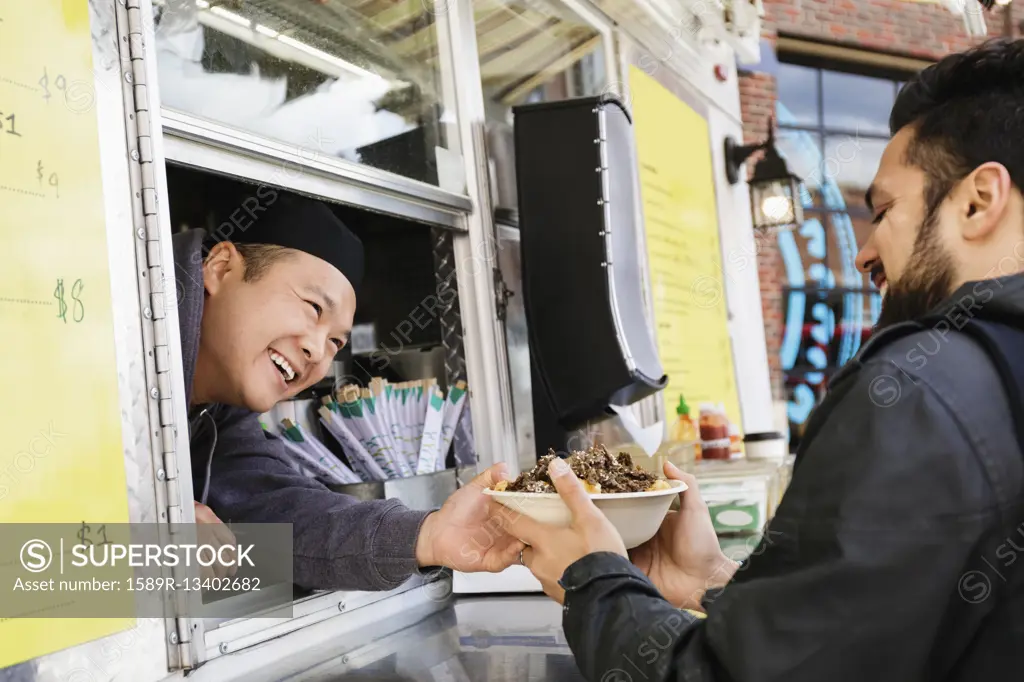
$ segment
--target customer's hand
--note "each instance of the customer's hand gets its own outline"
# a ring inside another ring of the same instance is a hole
[[[503,530],[499,520],[494,515],[496,504],[484,494],[484,490],[502,480],[509,480],[505,464],[498,464],[489,468],[451,496],[438,511],[428,515],[421,528],[416,547],[416,559],[420,567],[443,566],[465,572],[500,572],[518,560],[523,544]]]
[[[216,515],[211,508],[197,501],[194,501],[195,518],[197,526],[197,537],[199,545],[208,545],[216,551],[222,546],[232,548],[230,552],[225,549],[223,553],[218,552],[218,556],[223,556],[226,561],[230,561],[232,565],[226,565],[217,560],[210,566],[200,566],[200,576],[205,579],[230,577],[235,575],[237,571],[237,566],[233,565],[237,540],[231,530]],[[206,553],[202,556],[206,560]]]
[[[728,583],[739,565],[725,556],[720,547],[707,506],[700,494],[695,477],[680,470],[667,461],[663,470],[668,478],[683,481],[688,489],[680,494],[680,511],[670,512],[653,538],[630,552],[630,558],[637,567],[646,574],[667,600],[679,608],[701,609],[700,603],[706,590]]]
[[[564,602],[564,591],[558,583],[568,567],[585,556],[597,552],[611,552],[627,557],[624,544],[617,530],[592,501],[580,481],[564,460],[556,458],[550,465],[549,473],[554,486],[572,514],[570,526],[563,528],[546,525],[507,508],[501,516],[504,528],[529,545],[523,552],[523,562],[540,582],[546,594],[559,603]]]

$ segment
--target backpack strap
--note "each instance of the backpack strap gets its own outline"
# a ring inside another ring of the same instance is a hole
[[[992,321],[971,319],[959,330],[970,336],[981,345],[993,363],[1002,382],[1014,423],[1020,450],[1024,453],[1024,330]]]
[[[1024,453],[1024,329],[995,321],[972,318],[959,327],[958,331],[971,337],[981,346],[995,366],[1008,400],[1020,450]],[[936,328],[940,321],[949,329],[949,322],[943,315],[923,319],[912,324],[904,324],[886,332],[885,341],[872,348],[867,348],[860,360],[866,359],[900,338],[922,331]]]

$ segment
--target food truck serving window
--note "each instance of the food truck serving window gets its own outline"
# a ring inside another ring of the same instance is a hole
[[[438,161],[444,169],[458,150],[454,134],[455,113],[442,95],[442,77],[433,4],[428,0],[404,0],[392,3],[346,0],[327,3],[289,0],[157,0],[153,1],[161,100],[164,107],[295,146],[313,159],[341,158],[435,185],[439,184]]]

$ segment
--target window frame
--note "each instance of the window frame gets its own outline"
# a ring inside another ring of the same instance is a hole
[[[826,72],[842,73],[891,80],[894,100],[907,79],[914,74],[909,71],[882,70],[852,63],[840,63],[830,59],[814,59],[802,54],[779,53],[779,65],[792,65],[814,70],[815,98],[815,124],[778,124],[778,130],[809,134],[819,141],[823,158],[829,137],[852,136],[861,139],[889,142],[891,135],[872,131],[864,132],[826,124],[824,83]],[[793,367],[780,367],[787,402],[791,402],[790,385],[804,384],[812,390],[820,401],[824,390],[831,378],[842,366],[842,350],[837,358],[832,352],[844,321],[841,317],[834,320],[835,327],[828,342],[824,347],[827,365],[821,368],[814,367],[807,361],[805,343],[808,311],[805,307],[805,318],[800,333],[799,344]],[[830,286],[806,280],[800,287],[784,283],[781,289],[783,306],[787,307],[793,296],[803,294],[805,306],[810,306],[813,302],[838,297],[843,300],[849,295],[865,296],[865,302],[882,295],[869,281],[863,286],[847,286],[845,282]],[[828,237],[835,229],[833,216],[845,216],[849,219],[871,217],[866,207],[858,203],[839,210],[823,205],[804,207],[804,221],[818,219],[826,230],[824,253],[820,261],[834,273],[829,264],[835,262],[830,256],[836,240]],[[845,361],[853,358],[865,340],[861,338],[854,341],[854,348]],[[799,441],[800,424],[790,430]],[[778,85],[781,74],[776,72],[776,93],[780,92]],[[782,101],[777,95],[775,107]],[[819,173],[824,177],[823,168],[818,168]],[[841,301],[841,306],[850,304]],[[803,264],[806,273],[807,264]]]

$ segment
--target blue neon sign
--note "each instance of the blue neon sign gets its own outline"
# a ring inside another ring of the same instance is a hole
[[[826,258],[828,232],[820,217],[811,214],[796,231],[779,233],[778,242],[788,284],[786,319],[780,351],[780,365],[787,374],[797,366],[811,368],[792,389],[787,409],[792,428],[804,424],[817,401],[815,389],[824,383],[828,364],[828,349],[835,339],[837,328],[836,312],[823,300],[816,300],[810,307],[810,323],[807,318],[809,293],[800,290],[811,286],[817,290],[815,298],[824,299],[837,285],[860,288],[863,281],[855,262],[858,247],[854,230],[842,192],[832,177],[822,177],[819,169],[820,193],[829,218],[837,256],[830,265]],[[874,324],[880,314],[881,302],[879,295],[848,292],[842,295],[842,319],[838,325],[839,331],[837,362],[841,365],[853,358],[860,348],[865,320],[865,295],[869,296],[870,323]],[[811,134],[789,129],[784,145],[779,145],[780,154],[793,166],[800,168],[822,169],[824,162],[820,149]],[[776,106],[777,119],[781,125],[795,125],[796,119],[780,101]],[[811,192],[801,184],[801,199],[806,209],[813,208]],[[803,240],[803,255],[797,241],[797,235]],[[813,343],[804,346],[807,336]]]

